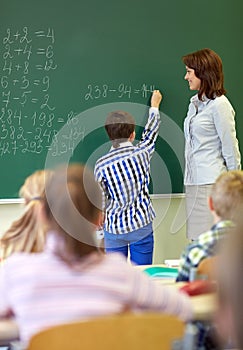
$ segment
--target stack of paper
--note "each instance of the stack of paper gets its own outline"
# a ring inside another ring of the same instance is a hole
[[[168,259],[164,261],[165,265],[166,265],[170,267],[179,267],[180,260],[178,259]]]

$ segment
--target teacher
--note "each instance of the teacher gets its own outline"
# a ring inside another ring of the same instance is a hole
[[[191,98],[187,114],[184,123],[185,145],[185,169],[184,180],[186,199],[187,231],[187,237],[192,240],[196,239],[201,233],[210,229],[213,223],[213,218],[207,203],[210,193],[212,185],[220,174],[225,171],[230,170],[240,169],[240,155],[237,137],[235,127],[235,112],[229,101],[225,96],[226,91],[224,88],[224,78],[221,59],[215,52],[207,48],[183,56],[182,59],[186,67],[186,74],[184,78],[188,81],[190,90],[195,90],[199,92]]]

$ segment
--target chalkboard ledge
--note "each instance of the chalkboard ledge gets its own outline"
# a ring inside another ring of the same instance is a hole
[[[167,194],[151,194],[150,196],[152,200],[155,199],[165,199],[169,198],[174,199],[180,199],[185,198],[185,193],[173,193],[169,194],[169,193]]]
[[[0,199],[0,204],[5,204],[3,205],[8,204],[20,204],[24,203],[24,199],[20,198],[14,198],[10,199]]]
[[[152,194],[150,195],[151,199],[160,199],[173,198],[185,198],[185,193],[167,193],[162,194]],[[0,204],[19,204],[24,203],[24,199],[22,198],[7,198],[5,199],[0,199]]]
[[[151,194],[150,196],[152,200],[155,199],[165,199],[169,198],[176,199],[180,199],[185,198],[185,194],[183,193],[174,193],[170,194]],[[0,205],[3,204],[20,204],[24,203],[24,199],[20,198],[12,198],[8,199],[0,199]]]

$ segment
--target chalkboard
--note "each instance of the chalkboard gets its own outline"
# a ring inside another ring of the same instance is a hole
[[[109,143],[103,125],[107,112],[116,109],[123,109],[135,115],[138,139],[146,120],[151,93],[154,88],[162,90],[164,96],[161,111],[162,122],[151,169],[151,193],[183,193],[183,154],[184,142],[182,128],[189,100],[192,94],[184,80],[185,69],[181,60],[182,55],[206,47],[214,49],[223,58],[227,95],[236,110],[236,115],[238,138],[243,136],[243,100],[241,94],[243,46],[241,44],[243,31],[242,14],[243,6],[241,0],[196,1],[188,0],[155,0],[151,2],[143,0],[92,0],[88,1],[66,0],[44,0],[40,1],[28,0],[0,0],[1,8],[0,19],[1,79],[0,150],[0,198],[18,198],[18,191],[25,178],[35,170],[64,161],[79,161],[86,162],[92,167],[98,157],[109,149]]]

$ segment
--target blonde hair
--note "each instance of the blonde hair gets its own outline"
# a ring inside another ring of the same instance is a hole
[[[93,173],[85,166],[77,163],[73,163],[67,167],[62,166],[54,172],[53,176],[47,184],[45,195],[43,202],[43,212],[47,220],[48,224],[50,230],[54,231],[59,238],[56,244],[55,251],[56,255],[69,265],[72,265],[72,261],[82,258],[94,252],[99,251],[94,238],[94,232],[96,228],[97,222],[101,212],[102,198],[100,187],[94,178]]]
[[[233,171],[228,171],[221,174],[216,181],[212,188],[211,195],[212,200],[214,209],[216,213],[221,219],[226,220],[232,220],[236,217],[238,212],[237,208],[243,204],[243,171],[237,170],[231,170]]]
[[[52,172],[49,170],[37,170],[25,180],[25,181],[19,192],[20,197],[25,200],[25,209],[23,214],[19,219],[15,220],[1,238],[0,242],[1,250],[1,258],[5,259],[15,252],[27,252],[29,253],[42,251],[45,243],[45,228],[36,217],[40,204],[41,206],[40,200],[43,196],[45,191],[45,182],[52,176]]]

